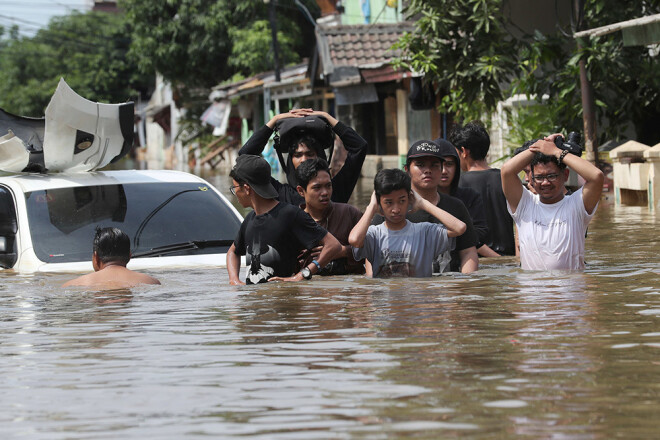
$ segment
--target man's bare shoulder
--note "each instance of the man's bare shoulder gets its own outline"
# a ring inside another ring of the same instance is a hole
[[[159,280],[148,275],[133,271],[124,267],[116,266],[111,266],[97,272],[87,274],[63,284],[63,287],[76,286],[87,287],[91,287],[103,289],[113,289],[134,287],[141,284],[148,284],[157,285],[161,284]]]
[[[94,284],[96,272],[87,274],[74,279],[70,280],[62,285],[62,287],[77,286],[88,286]]]
[[[131,271],[133,277],[135,281],[139,284],[150,284],[159,285],[161,284],[159,280],[149,275]]]

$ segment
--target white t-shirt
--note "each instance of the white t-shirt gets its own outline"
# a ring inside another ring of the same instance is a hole
[[[507,207],[513,218],[518,230],[520,248],[521,268],[528,270],[575,270],[584,269],[585,236],[588,225],[596,211],[597,205],[591,214],[587,213],[584,206],[582,188],[554,204],[546,204],[541,202],[538,196],[523,188],[523,193],[515,213],[511,212],[511,208],[507,201]]]
[[[362,248],[353,248],[353,254],[356,260],[366,258],[371,263],[374,277],[432,277],[433,262],[438,256],[450,248],[452,242],[447,235],[446,227],[439,223],[431,223],[425,222],[413,223],[406,219],[406,226],[400,230],[389,230],[385,223],[369,226]]]

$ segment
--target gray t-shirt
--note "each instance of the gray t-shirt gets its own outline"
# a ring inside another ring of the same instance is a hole
[[[450,243],[445,226],[438,223],[412,223],[406,219],[407,224],[403,229],[395,231],[387,228],[385,224],[369,226],[362,248],[354,248],[353,253],[356,260],[366,258],[371,263],[374,277],[432,277],[433,260],[449,248]]]

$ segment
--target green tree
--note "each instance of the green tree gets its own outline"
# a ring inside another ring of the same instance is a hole
[[[549,114],[554,116],[554,127],[538,127],[536,133],[573,130],[583,132],[582,110],[578,63],[581,56],[585,58],[594,94],[600,139],[617,138],[630,126],[634,126],[639,140],[651,144],[660,141],[660,132],[656,122],[660,117],[660,81],[657,58],[646,47],[623,47],[621,32],[583,42],[583,49],[578,52],[572,29],[558,30],[552,34],[525,34],[503,15],[503,0],[411,0],[405,12],[416,19],[416,32],[403,36],[397,47],[404,51],[397,64],[422,73],[436,84],[443,98],[439,110],[452,113],[462,120],[477,118],[495,110],[497,103],[515,93],[523,93],[534,97],[550,96],[544,103]],[[584,0],[584,22],[589,29],[660,12],[660,0],[641,0],[633,2],[621,2],[617,0]],[[538,116],[521,118],[517,121],[540,121]],[[542,108],[531,106],[530,111],[543,112]],[[529,132],[536,127],[518,131]]]
[[[137,99],[140,94],[147,91],[152,78],[139,73],[136,63],[127,57],[130,41],[130,27],[122,15],[93,12],[83,14],[75,12],[70,15],[54,18],[46,28],[40,30],[32,38],[20,37],[16,32],[4,38],[0,35],[0,107],[15,114],[37,117],[41,118],[61,76],[65,79],[74,90],[85,98],[95,101],[114,103]]]
[[[180,122],[181,131],[177,134],[185,143],[201,137],[203,141],[211,139],[209,127],[202,127],[199,117],[208,106],[207,98],[210,87],[231,79],[238,79],[274,69],[270,24],[267,20],[269,6],[262,0],[120,0],[120,6],[125,10],[134,30],[130,55],[135,56],[142,72],[157,72],[173,85],[175,105],[186,110]],[[309,56],[314,49],[314,45],[305,44],[314,38],[312,26],[307,22],[291,2],[279,1],[277,11],[277,21],[280,66],[298,62],[304,56]]]
[[[593,39],[582,39],[582,49],[578,51],[576,41],[558,32],[553,35],[543,35],[538,32],[529,38],[531,43],[523,52],[519,79],[514,90],[536,96],[549,95],[546,105],[551,113],[557,116],[555,129],[582,131],[582,108],[578,64],[581,57],[586,60],[588,76],[594,92],[599,139],[600,143],[608,139],[619,139],[630,126],[634,129],[638,140],[652,145],[660,141],[660,133],[657,122],[660,117],[660,81],[657,58],[647,47],[637,46],[624,47],[621,31]],[[660,0],[642,0],[634,2],[621,2],[614,0],[588,0],[584,6],[584,20],[588,28],[594,28],[647,15],[660,13]]]
[[[142,0],[122,0],[120,4],[124,9],[134,29],[131,53],[136,56],[143,71],[148,72],[157,71],[176,87],[211,87],[239,73],[249,75],[273,69],[272,63],[270,27],[267,21],[267,7],[262,0],[178,0],[164,1]],[[303,31],[296,20],[299,14],[292,14],[292,10],[283,5],[278,11],[277,21],[280,50],[280,64],[296,63],[305,49],[302,45]]]
[[[270,25],[267,20],[257,20],[245,28],[231,28],[230,33],[234,42],[232,50],[232,56],[228,62],[229,66],[242,73],[247,74],[272,70],[274,65],[274,57],[271,48],[272,37]],[[278,38],[280,65],[285,65],[289,63],[296,62],[301,58],[295,50],[297,41],[295,35],[278,31]]]
[[[460,120],[479,119],[483,114],[494,110],[499,102],[507,98],[507,86],[513,80],[519,64],[518,55],[522,42],[514,38],[507,30],[501,0],[410,0],[405,13],[415,18],[416,31],[404,35],[395,47],[404,52],[395,64],[417,72],[424,72],[425,80],[434,82],[442,98],[439,110],[455,114]]]

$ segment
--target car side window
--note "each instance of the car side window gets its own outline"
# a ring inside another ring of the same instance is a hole
[[[14,200],[11,192],[7,187],[0,186],[0,267],[5,268],[9,268],[13,267],[17,260],[16,239],[16,234],[18,229],[16,213]]]

